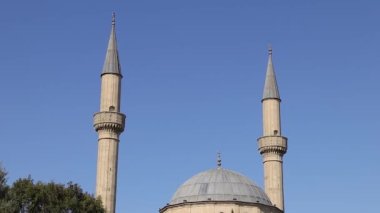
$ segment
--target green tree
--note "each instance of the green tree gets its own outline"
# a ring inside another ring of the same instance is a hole
[[[4,168],[3,168],[0,163],[0,210],[1,210],[1,207],[6,206],[7,202],[6,203],[5,198],[8,192],[9,187],[6,185],[7,181],[6,177],[7,173]],[[1,213],[3,211],[0,211]]]
[[[8,187],[6,184],[7,180],[6,177],[7,173],[4,168],[3,168],[0,163],[0,199],[3,199],[6,193],[7,193]]]
[[[36,182],[29,176],[28,178],[21,178],[16,181],[10,187],[6,183],[6,176],[7,174],[4,169],[0,166],[0,212],[5,213],[83,213],[89,212],[94,213],[103,213],[105,212],[99,199],[96,199],[91,195],[83,191],[79,185],[70,182],[65,185],[52,182],[48,183]]]

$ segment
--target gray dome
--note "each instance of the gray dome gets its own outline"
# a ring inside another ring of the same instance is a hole
[[[195,175],[178,188],[171,200],[170,204],[172,205],[185,202],[212,201],[237,201],[253,203],[259,203],[267,205],[272,205],[271,202],[263,190],[259,188],[256,184],[246,177],[235,172],[222,168],[215,168]]]

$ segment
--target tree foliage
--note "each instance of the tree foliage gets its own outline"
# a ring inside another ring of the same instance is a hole
[[[5,168],[4,170],[0,164],[0,200],[2,200],[5,196],[8,190],[8,186],[6,184],[6,180],[7,182],[6,178],[7,172],[6,173]]]
[[[52,182],[48,183],[36,182],[29,176],[28,178],[21,178],[14,182],[11,187],[6,184],[6,172],[0,165],[0,212],[5,213],[78,213],[86,212],[97,213],[101,213],[105,212],[100,201],[89,194],[83,191],[79,185],[70,182],[65,185]]]

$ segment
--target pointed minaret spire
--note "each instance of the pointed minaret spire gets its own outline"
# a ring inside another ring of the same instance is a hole
[[[113,14],[112,21],[112,30],[107,50],[106,57],[101,77],[101,84],[100,107],[99,112],[94,114],[94,127],[98,134],[98,153],[97,168],[96,191],[96,197],[100,197],[106,213],[115,213],[117,181],[118,157],[118,152],[120,140],[120,135],[124,130],[126,116],[120,111],[121,97],[121,80],[122,78],[117,49],[115,30],[115,14]]]
[[[269,54],[267,69],[265,83],[263,95],[263,100],[268,99],[279,99],[280,101],[280,97],[278,88],[276,78],[272,61],[272,47],[269,47],[268,50],[268,56]]]
[[[116,22],[115,13],[113,13],[112,16],[112,27],[108,45],[106,57],[103,68],[102,75],[106,73],[117,74],[121,75],[121,70],[119,60],[117,45],[117,42],[115,28]]]
[[[283,157],[287,151],[287,138],[282,135],[281,129],[280,102],[281,102],[275,75],[272,62],[272,49],[269,47],[269,58],[265,82],[264,95],[262,100],[263,118],[263,135],[258,140],[259,151],[263,158],[264,174],[264,185],[265,191],[272,203],[275,206],[284,212],[284,198],[283,175]]]

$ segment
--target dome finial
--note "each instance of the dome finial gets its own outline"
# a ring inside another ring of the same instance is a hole
[[[217,154],[217,164],[218,168],[221,168],[222,165],[221,154],[219,151]]]

